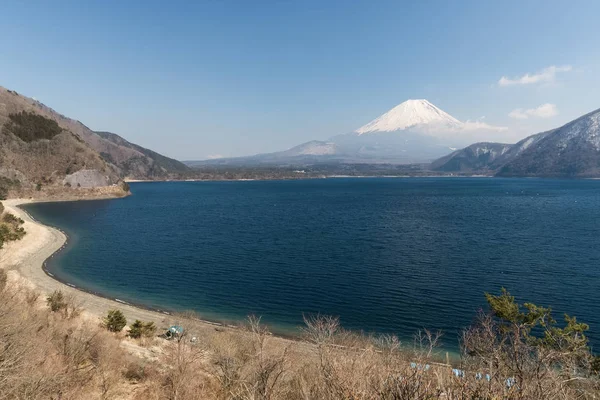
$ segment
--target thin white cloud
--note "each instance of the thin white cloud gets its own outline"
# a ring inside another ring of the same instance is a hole
[[[528,73],[520,77],[513,78],[509,78],[502,76],[498,82],[498,86],[503,86],[524,85],[542,83],[553,83],[556,78],[556,74],[562,72],[568,72],[572,70],[572,66],[568,65],[563,66],[552,66],[545,68],[537,73],[531,74]]]
[[[525,109],[519,108],[511,111],[508,115],[510,118],[517,119],[527,119],[531,117],[534,118],[549,118],[554,116],[558,114],[558,110],[555,104],[546,103],[538,107],[529,109]]]
[[[464,131],[476,131],[483,130],[499,132],[507,131],[508,129],[507,127],[495,126],[485,123],[480,120],[476,121],[467,120],[467,121],[463,123],[463,127],[462,127]]]
[[[214,154],[210,155],[206,155],[207,159],[211,160],[216,159],[224,158],[224,156],[220,154]]]

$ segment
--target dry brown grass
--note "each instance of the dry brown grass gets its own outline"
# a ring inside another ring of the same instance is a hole
[[[597,380],[582,373],[574,374],[570,364],[567,371],[556,367],[557,354],[509,351],[493,342],[494,324],[486,318],[464,334],[463,343],[473,351],[463,356],[462,364],[454,367],[464,371],[464,377],[456,377],[451,366],[434,362],[439,334],[427,331],[419,332],[411,345],[404,345],[394,336],[367,337],[342,330],[337,319],[323,316],[306,316],[305,340],[295,342],[273,337],[255,316],[249,318],[243,330],[215,329],[192,341],[189,335],[173,341],[146,338],[135,340],[125,337],[125,333],[113,334],[101,329],[96,321],[87,322],[75,312],[51,312],[40,297],[31,291],[13,287],[9,284],[0,285],[0,399],[168,399],[177,400],[200,399],[276,400],[283,399],[529,399],[598,399]],[[149,347],[161,347],[158,359],[144,356]],[[137,356],[128,355],[123,349],[132,347],[140,349]],[[195,319],[181,321],[193,331]],[[516,384],[508,388],[505,380],[515,376]],[[476,372],[490,375],[490,380],[476,378]],[[79,309],[73,303],[69,309]]]

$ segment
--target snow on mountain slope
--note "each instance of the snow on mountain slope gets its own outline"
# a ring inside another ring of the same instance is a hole
[[[317,156],[328,155],[332,155],[336,153],[336,147],[335,143],[330,142],[318,141],[314,140],[297,146],[284,152],[284,154],[289,156],[312,155]]]
[[[495,143],[482,142],[471,145],[463,149],[458,150],[431,163],[430,168],[435,171],[458,172],[466,172],[477,171],[484,173],[494,169],[495,164],[499,162],[515,145],[511,144]]]
[[[463,123],[424,99],[418,100],[408,100],[398,105],[379,117],[358,129],[354,131],[360,135],[373,132],[388,132],[407,129],[421,125],[426,125],[436,129],[440,129],[459,130],[463,127]]]
[[[497,175],[508,176],[556,176],[579,177],[600,177],[600,108],[574,120],[556,129],[533,136],[532,137],[536,140],[529,144],[529,137],[521,146],[521,151],[501,168]]]
[[[430,162],[441,157],[458,148],[462,148],[472,143],[486,141],[493,142],[498,140],[503,136],[497,134],[507,129],[489,125],[481,121],[470,121],[462,122],[445,112],[425,99],[405,101],[374,120],[355,131],[330,137],[327,141],[310,141],[284,151],[245,158],[245,162],[296,162],[301,159],[322,160],[341,162],[388,163],[415,163]],[[236,162],[244,161],[239,158]]]
[[[411,131],[439,138],[454,144],[464,144],[482,140],[493,141],[499,139],[498,132],[504,132],[508,128],[489,125],[481,121],[470,121],[462,122],[424,99],[408,100],[400,104],[374,120],[354,131],[358,136],[391,132]]]
[[[432,170],[451,172],[471,172],[493,174],[500,176],[535,176],[558,177],[600,177],[600,110],[596,110],[572,121],[558,128],[530,136],[513,145],[509,145],[498,143],[477,143],[460,150],[454,152],[435,161],[430,166]]]

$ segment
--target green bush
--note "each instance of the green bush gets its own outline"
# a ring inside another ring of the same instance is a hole
[[[63,293],[59,290],[55,290],[53,293],[46,298],[48,307],[49,307],[52,312],[57,312],[66,308],[67,306]]]
[[[119,332],[125,327],[127,323],[126,318],[123,313],[119,310],[109,310],[107,316],[103,318],[103,326],[108,330],[112,332]]]
[[[5,128],[25,142],[32,142],[37,140],[46,139],[48,140],[61,133],[62,129],[57,122],[51,119],[44,117],[33,112],[22,111],[22,112],[10,114],[9,117],[10,120],[5,124]]]
[[[1,249],[4,242],[11,241],[20,240],[25,234],[24,228],[20,226],[25,222],[22,219],[17,217],[12,214],[8,213],[4,213],[0,219],[3,223],[0,223],[0,247]]]
[[[2,248],[5,242],[10,241],[20,240],[25,234],[24,228],[20,226],[24,221],[16,217],[11,214],[5,213],[1,219],[6,222],[0,223],[0,248]]]
[[[7,226],[3,224],[1,225],[0,226],[0,249],[4,248],[3,247],[4,241],[5,243],[8,239],[9,231],[8,226]]]
[[[156,331],[156,327],[153,322],[147,322],[145,323],[139,320],[134,320],[136,321],[132,324],[128,333],[128,336],[132,338],[149,337],[153,336]]]
[[[19,225],[24,223],[24,221],[20,218],[17,217],[10,213],[5,213],[2,218],[2,220],[3,222],[15,225]]]

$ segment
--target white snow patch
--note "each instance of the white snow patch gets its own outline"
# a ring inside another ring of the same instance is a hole
[[[336,147],[334,143],[327,143],[325,144],[312,144],[308,146],[301,150],[300,154],[305,155],[328,155],[335,154],[336,150]]]
[[[391,132],[409,129],[413,129],[439,137],[461,133],[466,133],[478,131],[494,131],[499,132],[508,130],[504,127],[496,127],[480,121],[470,121],[462,122],[434,105],[425,99],[408,100],[400,104],[374,120],[354,131],[360,135],[378,132]]]
[[[579,137],[591,144],[597,151],[600,151],[600,112],[585,117],[572,124],[566,129],[561,129],[562,137],[557,146],[562,149],[566,148],[571,140],[577,137]]]
[[[462,125],[461,122],[432,104],[426,100],[423,99],[419,100],[408,100],[393,108],[381,116],[356,130],[357,133],[362,134],[373,132],[388,132],[410,128],[419,125],[437,125],[451,129],[460,129]]]
[[[532,144],[535,142],[535,137],[532,137],[528,139],[521,145],[521,151],[526,149]]]

